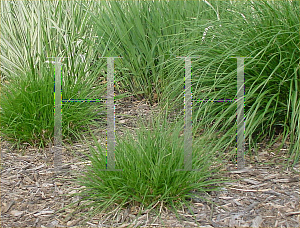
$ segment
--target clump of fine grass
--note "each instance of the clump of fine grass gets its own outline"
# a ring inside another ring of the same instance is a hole
[[[115,152],[116,169],[120,169],[123,171],[112,171],[104,170],[106,167],[106,153],[100,144],[96,142],[97,148],[91,147],[88,161],[91,163],[86,166],[86,172],[79,174],[77,181],[83,187],[78,194],[81,198],[82,205],[76,209],[87,208],[91,208],[89,214],[92,216],[98,213],[107,211],[113,206],[117,205],[119,207],[131,205],[143,205],[144,209],[151,208],[159,202],[173,209],[181,205],[187,204],[186,199],[192,197],[191,189],[200,192],[207,192],[217,190],[218,188],[217,184],[222,182],[221,177],[218,176],[221,166],[218,160],[213,153],[208,153],[203,147],[203,143],[193,143],[193,168],[197,171],[175,171],[178,169],[184,169],[184,156],[183,135],[181,134],[183,127],[183,122],[168,123],[165,118],[159,118],[147,125],[141,125],[139,129],[135,132],[136,137],[130,132],[126,132],[122,137],[118,137]]]
[[[43,67],[39,71],[33,68],[33,71],[29,71],[24,74],[20,73],[19,78],[6,84],[1,90],[1,134],[5,139],[14,143],[19,146],[24,143],[34,146],[44,146],[53,140],[54,126],[54,99],[53,95],[54,79],[54,75],[51,75],[51,69]],[[73,140],[76,138],[80,138],[80,134],[84,132],[89,124],[93,124],[93,120],[95,119],[97,106],[89,103],[62,103],[62,132],[64,139]],[[82,83],[73,84],[73,89],[66,90],[63,94],[68,98],[73,98],[72,93],[84,95],[90,94],[89,88],[92,86],[86,86],[83,81]],[[98,104],[98,110],[101,108]]]
[[[23,75],[21,73],[18,80],[10,81],[6,86],[2,86],[1,93],[2,100],[1,101],[1,133],[4,138],[19,145],[25,142],[34,145],[44,144],[48,142],[53,133],[54,122],[53,113],[53,94],[51,97],[51,93],[53,89],[53,81],[49,81],[49,77],[40,78],[32,77],[32,72]]]
[[[236,59],[231,57],[251,57],[245,59],[245,136],[249,146],[249,151],[258,142],[269,140],[270,144],[281,138],[281,147],[289,140],[289,153],[295,165],[298,161],[300,148],[299,115],[300,111],[299,86],[300,77],[299,60],[300,53],[299,44],[300,40],[299,31],[299,1],[235,1],[235,3],[214,1],[209,4],[213,9],[226,8],[226,12],[216,10],[216,20],[207,21],[198,27],[189,27],[189,32],[185,33],[180,50],[182,56],[195,55],[200,57],[193,59],[193,70],[192,83],[193,99],[236,99],[237,79]],[[215,150],[221,150],[226,145],[236,146],[235,128],[236,104],[224,102],[208,102],[198,103],[194,101],[193,106],[194,129],[205,130],[208,134],[218,131],[224,136],[215,143]],[[171,63],[174,67],[172,73],[174,80],[165,89],[164,101],[182,108],[182,102],[184,83],[184,67],[182,63],[174,64],[175,60]],[[199,32],[206,35],[199,38]],[[178,49],[174,46],[174,51]]]
[[[54,109],[53,91],[54,85],[54,66],[51,62],[58,56],[64,56],[61,75],[62,79],[62,99],[102,99],[105,88],[104,80],[98,76],[102,64],[93,64],[94,57],[98,56],[92,44],[94,39],[89,22],[89,15],[75,2],[28,1],[16,3],[8,1],[1,3],[1,29],[2,33],[1,40],[1,74],[7,83],[3,83],[1,91],[1,133],[4,138],[17,144],[27,143],[36,146],[43,146],[53,139],[54,117],[53,113]],[[79,137],[95,117],[96,112],[100,113],[103,107],[100,103],[73,103],[62,103],[62,132],[65,139],[74,139]],[[90,6],[95,5],[90,2]]]

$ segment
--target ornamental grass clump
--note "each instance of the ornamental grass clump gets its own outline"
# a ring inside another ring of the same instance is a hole
[[[95,37],[92,33],[88,14],[74,1],[63,2],[59,1],[21,1],[17,3],[10,1],[1,1],[1,73],[2,77],[1,100],[1,136],[19,145],[25,143],[34,146],[43,146],[53,141],[54,121],[54,65],[55,57],[62,57],[61,75],[62,81],[62,99],[98,99],[104,97],[105,83],[99,73],[104,64],[92,64],[95,57],[100,55],[95,52],[93,45]],[[97,113],[104,111],[102,103],[80,103],[76,102],[68,103],[62,102],[62,127],[63,139],[74,139],[80,137],[88,124],[92,125]],[[95,6],[90,1],[90,7]]]
[[[99,6],[96,10],[82,4],[91,15],[95,33],[102,39],[97,42],[96,48],[105,56],[121,56],[123,60],[116,64],[116,69],[123,77],[120,82],[123,88],[134,94],[139,98],[143,97],[148,99],[150,103],[154,103],[157,94],[162,100],[164,97],[160,95],[167,85],[173,81],[169,68],[174,68],[165,63],[170,59],[175,59],[177,54],[182,54],[175,50],[180,47],[182,41],[180,35],[190,31],[185,28],[197,27],[205,21],[214,18],[214,12],[204,1],[152,1],[142,0],[140,1],[99,1]],[[176,34],[176,39],[172,38]]]
[[[36,67],[24,74],[20,73],[19,77],[3,86],[1,90],[1,134],[4,138],[18,146],[25,143],[34,146],[42,147],[53,141],[54,125],[54,73],[53,68],[47,68],[43,65],[39,71]],[[95,103],[82,103],[74,102],[72,103],[62,103],[62,129],[63,139],[70,140],[80,139],[82,133],[87,130],[87,125],[95,124],[94,120],[96,116],[96,112],[103,106],[96,106]],[[85,85],[83,80],[81,83],[72,83],[73,87],[72,90],[66,88],[63,92],[64,98],[76,98],[77,94],[84,96],[90,95],[89,87]]]
[[[284,145],[288,146],[289,155],[295,165],[299,159],[300,143],[300,123],[299,119],[300,107],[299,91],[300,79],[300,71],[299,64],[300,60],[299,9],[299,1],[211,1],[208,6],[215,9],[215,19],[204,23],[196,27],[189,27],[188,32],[173,37],[173,39],[183,38],[179,50],[175,46],[173,51],[178,51],[184,56],[199,56],[192,59],[192,78],[193,106],[193,126],[195,130],[203,131],[209,134],[218,132],[223,136],[215,142],[214,150],[225,151],[229,146],[235,154],[236,138],[236,102],[198,102],[195,100],[212,100],[237,99],[237,61],[235,57],[244,57],[245,100],[245,136],[248,147],[248,152],[253,152],[252,148],[259,142],[269,142],[269,147],[278,140],[281,144],[275,152],[280,150]],[[179,107],[183,110],[182,102],[184,82],[184,65],[183,60],[175,60],[171,63],[174,67],[171,74],[174,79],[165,89],[163,102]]]
[[[20,73],[19,78],[4,85],[1,90],[1,133],[4,138],[19,145],[26,142],[32,145],[42,145],[48,143],[53,134],[54,123],[53,112],[53,96],[51,92],[53,93],[53,81],[51,77],[37,78],[35,73],[31,72],[28,72],[24,74]]]
[[[167,122],[166,118],[156,118],[154,121],[140,127],[134,134],[127,132],[122,136],[118,137],[115,150],[115,168],[123,171],[106,171],[106,151],[95,139],[96,148],[92,147],[88,156],[86,171],[80,173],[77,181],[82,187],[80,192],[75,194],[80,196],[81,204],[77,209],[90,208],[89,214],[92,216],[101,212],[112,210],[112,206],[119,208],[130,205],[139,205],[146,209],[154,207],[159,203],[173,209],[180,205],[188,204],[187,199],[193,197],[192,189],[198,192],[207,192],[219,189],[219,183],[224,182],[220,176],[221,172],[221,167],[220,162],[212,152],[208,153],[200,143],[195,142],[193,145],[193,168],[196,171],[176,171],[184,168],[184,136],[182,135],[183,121],[177,121],[171,124]]]

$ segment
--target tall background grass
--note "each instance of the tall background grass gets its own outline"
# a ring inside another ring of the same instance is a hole
[[[34,144],[44,138],[51,138],[53,132],[51,84],[53,70],[45,64],[46,56],[69,56],[65,63],[63,98],[84,98],[103,95],[106,89],[95,82],[100,79],[104,81],[105,62],[98,56],[123,56],[116,66],[117,89],[135,94],[139,98],[146,98],[152,103],[158,101],[163,106],[168,105],[170,113],[182,114],[183,106],[184,71],[183,61],[174,57],[179,56],[196,55],[201,57],[192,60],[193,74],[192,79],[193,99],[234,99],[236,95],[236,60],[231,56],[247,56],[251,58],[245,60],[245,111],[246,137],[250,149],[256,142],[273,139],[280,134],[282,144],[287,142],[290,156],[296,162],[299,157],[299,107],[299,1],[172,1],[29,1],[25,2],[1,1],[1,69],[3,98],[1,102],[2,131],[8,138],[19,141],[30,141]],[[233,151],[235,143],[235,103],[201,103],[193,102],[193,123],[194,135],[215,132],[217,141],[210,139],[215,150],[223,151],[229,148]],[[65,136],[72,135],[82,126],[87,124],[86,120],[94,118],[93,105],[66,103],[63,108]],[[80,60],[85,54],[85,62]]]
[[[267,141],[271,144],[280,139],[282,143],[281,148],[285,142],[289,148],[289,153],[296,163],[299,157],[299,61],[299,1],[281,1],[118,1],[102,2],[102,12],[92,12],[95,23],[95,32],[105,40],[99,52],[106,51],[104,43],[108,43],[111,48],[110,54],[116,56],[121,55],[125,59],[118,69],[122,77],[122,86],[139,97],[147,97],[153,104],[157,93],[161,106],[174,106],[169,112],[176,112],[178,116],[183,110],[184,62],[175,58],[177,56],[195,55],[201,57],[193,59],[193,72],[192,81],[193,99],[236,99],[236,60],[231,57],[238,56],[251,57],[245,59],[245,135],[249,150],[258,142]],[[200,103],[194,102],[193,128],[195,133],[206,132],[210,135],[215,131],[216,141],[211,139],[213,150],[225,151],[229,149],[235,152],[236,112],[236,103]]]
[[[182,55],[190,55],[201,56],[193,60],[193,74],[192,79],[193,99],[231,99],[236,98],[236,60],[231,57],[238,56],[250,57],[245,62],[245,135],[250,149],[258,142],[269,140],[270,144],[280,138],[282,145],[277,149],[281,149],[284,143],[288,144],[291,157],[295,163],[299,160],[300,140],[299,133],[300,115],[299,83],[300,79],[299,64],[299,2],[293,1],[239,1],[232,4],[227,1],[211,1],[211,7],[216,11],[216,19],[203,25],[201,30],[206,32],[205,38],[197,36],[199,28],[195,27],[185,34],[186,39],[182,39],[181,50]],[[198,103],[194,102],[194,130],[206,128],[208,133],[221,131],[223,136],[217,138],[214,149],[225,150],[228,145],[235,145],[235,123],[236,103]],[[174,68],[172,75],[179,75],[177,80],[167,89],[166,96],[175,101],[182,90],[183,81],[179,76],[184,74],[182,65]]]

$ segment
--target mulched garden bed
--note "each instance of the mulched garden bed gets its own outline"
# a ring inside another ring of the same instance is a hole
[[[75,186],[71,180],[65,180],[75,178],[71,171],[82,169],[84,164],[72,153],[79,155],[88,150],[88,146],[80,143],[65,146],[63,150],[63,168],[65,172],[56,177],[53,167],[53,154],[49,148],[39,149],[28,147],[22,151],[11,148],[10,144],[2,141],[1,150],[1,161],[1,227],[67,227],[75,226],[98,227],[133,227],[148,226],[155,227],[223,227],[299,227],[300,210],[299,205],[299,165],[292,168],[285,168],[283,164],[287,163],[284,155],[285,149],[281,149],[278,154],[260,148],[257,156],[251,157],[246,156],[246,169],[237,171],[234,164],[228,164],[228,177],[238,181],[226,184],[222,191],[212,193],[209,197],[214,204],[206,202],[196,198],[192,200],[193,206],[191,210],[184,208],[178,210],[179,218],[159,202],[156,206],[161,210],[158,216],[152,210],[145,210],[136,206],[126,208],[120,211],[112,211],[106,214],[101,214],[91,219],[87,222],[83,222],[83,218],[72,215],[73,209],[69,208],[56,214],[58,210],[78,200],[78,198],[67,196],[66,193],[73,193],[78,190],[80,186]],[[145,101],[127,100],[120,103],[116,108],[116,130],[122,132],[122,126],[134,129],[134,118],[125,117],[117,113],[134,116],[143,115],[148,119],[154,107],[150,107]],[[101,142],[105,144],[105,130],[95,129]],[[139,210],[142,210],[141,216],[137,216]]]

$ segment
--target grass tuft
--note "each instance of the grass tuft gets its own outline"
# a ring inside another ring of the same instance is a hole
[[[103,171],[106,167],[106,153],[102,146],[95,140],[96,148],[92,147],[88,156],[90,164],[86,166],[86,170],[83,174],[79,174],[78,183],[85,187],[76,195],[80,195],[83,208],[91,208],[91,215],[107,211],[112,206],[117,205],[120,207],[131,205],[142,205],[147,209],[152,208],[160,202],[171,208],[181,206],[188,203],[187,199],[193,197],[192,189],[198,192],[206,192],[218,190],[220,186],[218,184],[225,181],[220,177],[221,173],[221,162],[211,153],[207,153],[203,148],[203,144],[195,142],[193,148],[193,169],[198,169],[198,171],[175,171],[178,169],[183,169],[184,154],[182,129],[184,124],[179,122],[169,124],[165,118],[156,118],[150,123],[143,125],[135,132],[136,136],[134,136],[129,132],[125,133],[123,137],[118,137],[115,150],[116,169],[121,169],[124,171]]]

